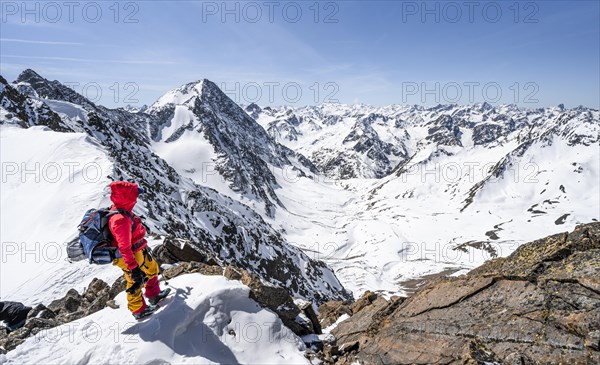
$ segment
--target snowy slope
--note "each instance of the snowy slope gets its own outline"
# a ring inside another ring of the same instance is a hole
[[[538,237],[571,229],[577,224],[600,219],[599,171],[600,167],[600,119],[598,111],[582,108],[566,110],[561,107],[529,110],[509,105],[494,108],[489,105],[421,107],[405,106],[373,107],[361,105],[352,106],[328,104],[314,107],[270,109],[253,106],[245,108],[276,138],[291,148],[306,154],[328,176],[316,175],[311,179],[278,175],[282,189],[277,192],[288,211],[279,213],[271,223],[282,228],[288,240],[331,265],[343,284],[358,296],[367,289],[392,294],[414,290],[415,280],[441,273],[461,273],[493,257],[508,255],[521,244]],[[409,153],[396,166],[375,154],[363,153],[355,148],[359,143],[349,143],[348,135],[360,132],[366,119],[376,132],[370,149],[379,149],[384,142],[400,145]],[[388,163],[394,169],[381,179],[366,179]],[[329,169],[319,161],[325,154],[339,169]],[[347,163],[340,162],[338,156],[344,156]]]
[[[302,353],[305,347],[300,338],[287,329],[275,314],[261,307],[248,297],[249,289],[237,281],[230,281],[220,276],[205,276],[198,274],[190,274],[171,279],[170,284],[174,293],[163,301],[157,313],[140,322],[135,321],[127,311],[125,293],[121,293],[114,301],[122,308],[116,309],[106,308],[87,317],[39,333],[6,355],[0,355],[0,363],[13,364],[56,364],[60,363],[77,364],[183,364],[308,364]]]
[[[2,299],[21,301],[31,304],[50,301],[65,294],[65,288],[86,286],[94,276],[113,280],[120,274],[115,268],[95,266],[80,263],[72,264],[66,261],[65,245],[77,234],[76,225],[87,209],[106,205],[110,202],[105,194],[108,182],[106,176],[112,172],[112,165],[104,149],[86,135],[79,133],[61,133],[52,131],[44,127],[34,127],[26,129],[3,125],[0,128],[0,156],[3,167],[1,198],[1,240],[0,295]]]

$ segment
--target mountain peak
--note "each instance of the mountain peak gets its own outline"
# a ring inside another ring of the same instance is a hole
[[[17,78],[16,82],[24,82],[39,81],[44,80],[44,78],[36,72],[33,70],[28,68],[21,72]]]
[[[257,104],[253,103],[252,103],[245,107],[245,111],[254,119],[256,120],[261,112],[262,112],[262,109]]]
[[[175,105],[179,105],[188,104],[204,93],[205,89],[209,90],[217,86],[207,79],[196,80],[169,91],[162,96],[147,109],[150,110],[155,110],[170,104]]]
[[[42,87],[47,88],[50,81],[46,79],[35,71],[31,69],[26,69],[22,71],[14,82],[16,84],[22,83],[29,84],[36,87]]]

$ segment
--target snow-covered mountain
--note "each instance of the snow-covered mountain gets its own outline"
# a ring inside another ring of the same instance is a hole
[[[511,105],[491,105],[383,106],[327,104],[295,108],[261,108],[254,103],[241,109],[208,79],[190,83],[166,93],[144,112],[130,113],[123,109],[111,110],[96,105],[55,81],[51,82],[28,70],[12,85],[3,86],[12,120],[28,119],[27,125],[43,124],[87,134],[97,141],[114,164],[111,176],[138,179],[150,193],[141,209],[156,232],[192,238],[201,247],[279,283],[287,283],[289,272],[279,273],[279,266],[292,271],[292,290],[309,297],[324,284],[328,296],[346,296],[334,276],[318,259],[332,267],[343,285],[357,296],[368,289],[390,294],[411,291],[421,278],[442,273],[461,273],[492,257],[508,255],[526,241],[573,228],[577,224],[600,218],[600,155],[599,144],[600,118],[597,110],[582,107],[571,109],[557,107],[526,109]],[[30,104],[40,108],[33,116],[13,117],[21,110],[31,110]],[[299,268],[308,262],[306,272]]]
[[[544,134],[573,134],[571,144],[582,143],[590,144],[597,140],[592,129],[585,126],[595,123],[593,110],[584,108],[565,110],[563,106],[535,109],[521,109],[514,105],[503,105],[494,107],[487,103],[472,105],[440,105],[433,107],[391,105],[383,107],[364,105],[325,104],[295,108],[287,107],[261,109],[256,103],[246,106],[247,113],[255,118],[277,141],[306,156],[324,173],[333,179],[368,178],[382,178],[404,165],[416,154],[442,146],[449,147],[458,147],[462,150],[480,146],[492,149],[514,141],[522,143]],[[568,125],[567,121],[579,115],[578,120]],[[587,139],[577,140],[578,136],[591,136]],[[576,122],[582,122],[584,127],[575,126]]]
[[[288,210],[279,212],[272,224],[283,228],[289,240],[325,259],[335,270],[344,285],[358,294],[367,290],[379,290],[393,294],[400,289],[413,290],[418,279],[441,273],[460,273],[496,256],[506,256],[527,240],[571,229],[577,224],[598,220],[600,216],[600,113],[596,110],[580,107],[566,110],[563,106],[525,110],[512,105],[491,106],[485,103],[465,106],[444,105],[428,108],[417,106],[385,106],[327,104],[295,108],[261,108],[253,103],[245,108],[277,141],[307,156],[326,176],[313,179],[298,178],[287,182],[279,194]]]
[[[316,168],[303,156],[274,141],[257,122],[250,117],[212,82],[205,79],[200,81],[190,83],[168,92],[151,105],[145,112],[151,116],[149,125],[153,150],[184,176],[190,177],[196,183],[220,189],[222,193],[240,200],[244,197],[252,201],[261,201],[265,203],[264,211],[269,216],[273,216],[276,206],[283,206],[276,193],[276,189],[280,187],[274,175],[274,171],[288,169],[304,175],[304,171],[313,174],[317,172]],[[230,187],[229,191],[221,189],[224,185]]]
[[[13,162],[24,168],[32,164],[46,166],[62,160],[83,164],[88,161],[79,161],[76,153],[83,143],[93,145],[98,152],[97,156],[91,155],[89,161],[110,160],[110,165],[103,167],[95,185],[86,184],[74,202],[63,197],[72,195],[70,189],[77,184],[67,172],[56,181],[23,181],[23,175],[10,176],[14,181],[2,182],[2,242],[24,242],[31,233],[9,224],[5,217],[22,216],[21,206],[3,197],[27,195],[27,191],[35,191],[32,207],[43,217],[52,215],[53,211],[45,210],[56,202],[69,211],[57,232],[51,238],[55,242],[68,242],[74,237],[80,218],[87,208],[109,205],[106,187],[110,179],[132,179],[144,187],[147,192],[136,206],[136,212],[144,216],[153,233],[191,239],[199,250],[211,253],[220,260],[244,268],[270,282],[288,288],[294,295],[318,302],[331,298],[347,298],[348,296],[331,270],[322,262],[312,260],[300,250],[291,245],[258,214],[247,206],[182,176],[167,162],[153,152],[149,129],[158,123],[150,114],[130,113],[123,109],[111,110],[95,104],[57,81],[49,81],[31,70],[25,70],[12,86],[3,79],[0,92],[1,120],[3,131],[2,156],[3,162]],[[54,284],[47,279],[34,286],[36,271],[18,278],[9,286],[4,283],[9,266],[19,264],[20,256],[14,255],[12,265],[2,265],[2,297],[22,300],[33,292],[47,293]],[[63,273],[65,280],[80,280],[79,286],[91,280],[94,273],[89,271],[78,272],[78,266],[60,262],[52,271]],[[47,243],[50,237],[44,237],[44,220],[40,218],[35,239]],[[41,124],[51,130],[38,129],[35,133],[15,127],[26,127]],[[72,139],[57,132],[71,131]],[[12,156],[13,161],[4,160],[5,156]],[[4,151],[5,146],[12,146],[10,150]],[[50,143],[63,139],[64,143]],[[47,195],[50,190],[55,191],[51,196]],[[44,191],[49,185],[55,188]]]

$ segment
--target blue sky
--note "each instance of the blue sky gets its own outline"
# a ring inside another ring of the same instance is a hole
[[[151,103],[168,90],[203,77],[214,81],[239,103],[257,102],[261,105],[301,105],[332,101],[381,105],[394,103],[407,104],[469,103],[473,102],[512,103],[527,107],[555,105],[600,107],[600,1],[470,2],[356,1],[236,2],[152,1],[40,2],[2,1],[0,12],[0,74],[12,82],[24,68],[32,68],[47,78],[66,82],[93,100],[110,107]]]

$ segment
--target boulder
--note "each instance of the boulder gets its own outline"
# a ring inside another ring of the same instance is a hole
[[[8,334],[4,337],[0,336],[0,347],[4,348],[7,351],[11,351],[25,341],[28,337],[36,335],[43,336],[45,335],[42,331],[56,326],[60,324],[59,322],[53,319],[31,318],[27,320],[24,326]]]
[[[85,299],[74,289],[70,289],[64,297],[53,301],[48,305],[48,309],[57,314],[61,314],[70,313],[76,312],[82,304]]]
[[[53,318],[57,315],[53,311],[47,308],[47,307],[40,303],[40,304],[36,305],[29,313],[28,315],[28,319],[34,318],[38,318],[49,319]]]
[[[321,327],[325,328],[330,326],[336,322],[343,314],[352,315],[352,310],[350,307],[350,305],[342,301],[328,301],[319,306],[319,312],[318,317]]]
[[[231,265],[229,265],[224,269],[223,276],[230,280],[241,280],[242,278],[242,274],[241,270],[238,269]]]
[[[19,345],[29,337],[38,335],[43,337],[45,330],[76,320],[105,308],[112,292],[118,285],[110,286],[105,282],[95,277],[83,294],[79,294],[76,289],[70,289],[63,298],[52,301],[47,307],[42,304],[38,304],[29,312],[27,320],[22,328],[20,328],[10,333],[0,334],[0,346],[9,351],[13,349]],[[119,279],[114,283],[119,283]]]
[[[152,254],[160,263],[173,264],[179,262],[193,262],[191,261],[206,263],[212,266],[216,264],[216,262],[212,256],[205,252],[201,252],[198,247],[187,240],[173,237],[166,237],[161,245],[158,246],[153,249]]]
[[[309,320],[311,333],[322,334],[322,329],[316,313],[311,302],[304,302],[297,307],[300,309],[302,314]]]

